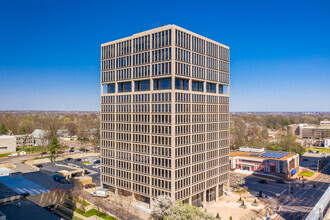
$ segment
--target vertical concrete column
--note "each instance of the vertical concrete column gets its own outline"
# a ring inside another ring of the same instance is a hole
[[[219,195],[219,185],[216,185],[216,192],[215,201],[218,201]]]
[[[153,199],[150,197],[149,209],[152,210],[153,208]]]
[[[203,208],[206,208],[206,189],[203,193]]]
[[[192,196],[189,196],[188,203],[190,205],[192,205]]]

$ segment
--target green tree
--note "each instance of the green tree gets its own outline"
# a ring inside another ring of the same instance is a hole
[[[281,122],[282,129],[287,126],[291,124],[290,120],[286,119],[282,119]]]
[[[50,143],[49,147],[50,155],[49,157],[52,162],[55,162],[59,155],[59,153],[60,147],[59,142],[56,136],[53,136],[50,142]]]
[[[8,134],[8,129],[7,129],[5,124],[3,122],[0,127],[0,135],[4,135]]]

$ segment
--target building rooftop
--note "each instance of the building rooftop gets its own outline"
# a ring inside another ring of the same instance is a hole
[[[19,200],[11,201],[0,204],[0,209],[2,213],[6,215],[6,219],[9,220],[19,219],[30,220],[58,220],[62,218],[56,214],[49,211],[41,207],[26,199],[17,199]],[[16,205],[20,202],[20,206]]]
[[[127,40],[131,38],[132,37],[138,37],[143,36],[147,34],[154,33],[154,32],[159,30],[160,31],[166,30],[170,28],[175,28],[181,31],[183,31],[189,34],[198,36],[200,38],[222,46],[223,47],[227,49],[229,49],[229,47],[223,44],[216,41],[203,36],[196,33],[180,27],[176,25],[172,24],[167,24],[169,25],[163,25],[159,27],[140,32],[127,37],[104,43],[101,45],[104,46],[109,45],[115,43]]]
[[[3,176],[1,177],[0,178],[0,182],[2,183],[14,191],[20,194],[21,193],[26,193],[26,192],[32,195],[40,194],[45,192],[49,192],[49,190],[29,180],[24,177],[15,177]]]
[[[17,193],[2,183],[0,181],[0,199],[7,198],[18,195],[18,193]]]
[[[277,152],[270,151],[266,151],[263,153],[242,152],[240,152],[242,151],[231,151],[230,153],[230,157],[234,157],[237,156],[253,158],[264,159],[277,160],[284,161],[296,155],[295,153]]]

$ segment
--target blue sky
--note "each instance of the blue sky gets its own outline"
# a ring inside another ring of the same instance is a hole
[[[159,25],[174,24],[230,46],[231,50],[231,111],[330,111],[330,1],[306,1],[302,0],[292,1],[266,1],[262,0],[240,1],[125,1],[42,0],[34,1],[1,0],[0,5],[0,110],[99,110],[100,78],[100,44],[147,30]]]

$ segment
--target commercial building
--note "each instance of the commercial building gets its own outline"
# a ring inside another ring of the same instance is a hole
[[[222,186],[228,181],[229,173],[229,47],[174,25],[166,25],[125,38],[102,44],[101,54],[101,182],[103,186],[117,192],[137,194],[152,206],[152,200],[159,195],[169,195],[173,200],[186,202],[200,207],[207,201],[214,200],[222,195]]]
[[[287,127],[288,133],[290,133],[305,139],[321,139],[330,138],[330,121],[320,121],[320,123],[319,125],[309,124],[296,124],[290,125]]]
[[[30,146],[34,146],[34,139],[32,135],[30,134],[26,134],[28,135],[15,135],[16,139],[16,147]]]
[[[0,154],[16,152],[16,138],[15,136],[11,136],[3,135],[4,136],[0,136]]]
[[[264,151],[263,148],[258,148],[256,149],[252,148],[248,151],[245,149],[246,147],[237,151],[230,151],[230,166],[231,170],[242,170],[254,172],[264,173],[271,174],[279,176],[286,178],[290,177],[299,171],[299,154],[293,153],[282,152],[268,151]]]

